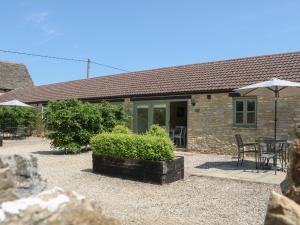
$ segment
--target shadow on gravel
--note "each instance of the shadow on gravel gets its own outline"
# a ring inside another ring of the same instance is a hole
[[[256,172],[256,163],[253,161],[244,160],[242,167],[241,165],[237,166],[237,162],[235,161],[222,161],[210,162],[206,162],[200,165],[195,167],[195,168],[204,169],[208,169],[212,168],[224,170],[255,170]]]
[[[32,152],[32,154],[47,155],[66,155],[66,152],[65,151],[57,150],[41,150],[43,151],[38,151]]]
[[[94,173],[92,168],[88,168],[80,170],[82,172],[90,173]]]
[[[32,152],[32,154],[47,155],[80,155],[78,154],[76,154],[69,152],[68,153],[64,150],[40,150],[42,151],[38,151]],[[90,151],[88,150],[82,149],[84,150],[81,150],[80,154],[84,154],[88,153]]]

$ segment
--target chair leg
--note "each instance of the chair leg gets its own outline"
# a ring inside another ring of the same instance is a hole
[[[277,173],[277,166],[278,160],[276,155],[275,160],[275,166],[274,164],[275,170],[275,176]]]
[[[243,165],[245,152],[243,150],[242,157],[241,165]]]
[[[259,171],[257,170],[259,170],[258,166],[258,162],[257,151],[255,151],[255,159],[256,169],[258,173]]]
[[[266,163],[267,159],[265,158],[262,159],[263,166],[263,170],[265,170]]]
[[[239,148],[238,150],[238,154],[237,159],[238,157],[237,164],[237,168],[239,166],[241,155]]]
[[[283,160],[282,158],[281,166],[282,170],[281,168],[282,172],[284,172],[284,165]]]
[[[284,166],[286,169],[287,165],[287,150],[285,145],[284,151],[283,155],[284,153]]]
[[[257,171],[259,174],[259,170],[261,165],[261,158],[259,153],[257,153]]]

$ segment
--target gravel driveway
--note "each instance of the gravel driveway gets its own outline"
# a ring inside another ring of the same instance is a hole
[[[268,199],[270,191],[273,190],[280,192],[279,185],[262,184],[223,179],[193,176],[189,175],[189,168],[187,164],[185,180],[162,186],[125,180],[97,175],[91,172],[92,164],[90,152],[79,155],[71,155],[55,154],[49,150],[49,144],[47,140],[36,138],[30,138],[23,141],[4,141],[4,147],[0,149],[0,154],[27,154],[31,153],[39,158],[40,171],[43,177],[47,178],[49,188],[56,186],[62,187],[67,190],[74,190],[84,195],[95,199],[101,207],[106,215],[119,219],[123,224],[156,225],[192,224],[219,225],[247,225],[262,224],[264,219]]]

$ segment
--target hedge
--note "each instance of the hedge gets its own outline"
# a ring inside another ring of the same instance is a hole
[[[19,126],[28,127],[32,131],[35,127],[36,120],[37,116],[37,110],[34,108],[21,107],[7,106],[0,106],[0,128],[3,129],[7,127],[15,127]]]
[[[84,103],[74,99],[67,100],[58,100],[49,102],[47,109],[43,115],[44,116],[43,120],[48,131],[48,137],[51,141],[51,145],[55,148],[62,149],[69,153],[79,153],[83,147],[88,145],[92,136],[100,132],[105,132],[110,131],[118,124],[122,124],[126,123],[126,114],[122,105],[113,105],[107,102],[103,102],[98,104]]]
[[[175,153],[175,147],[172,141],[168,137],[164,137],[148,134],[142,135],[131,133],[123,133],[117,132],[113,133],[109,133],[105,132],[107,133],[102,133],[95,136],[91,139],[91,146],[92,150],[95,155],[115,157],[129,159],[148,160],[161,161],[170,160],[174,159]]]

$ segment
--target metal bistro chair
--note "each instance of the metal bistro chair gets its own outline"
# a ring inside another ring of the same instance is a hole
[[[17,127],[17,129],[15,135],[15,139],[25,139],[26,137],[26,131],[24,127]]]
[[[287,166],[288,161],[289,163],[289,157],[288,153],[291,145],[292,143],[289,139],[288,135],[283,135],[278,139],[281,141],[278,145],[279,153],[278,151],[279,157],[279,159],[281,160],[282,168],[282,172]]]
[[[3,137],[6,139],[14,139],[15,137],[15,135],[17,131],[17,127],[13,127],[9,126],[11,127],[5,127],[3,131]]]
[[[277,170],[277,162],[279,158],[279,153],[278,155],[279,150],[277,145],[273,139],[262,139],[258,140],[258,168],[262,167],[264,169],[269,165],[269,161],[272,160],[273,162],[273,163],[275,174],[276,176]]]
[[[176,142],[177,146],[179,143],[179,146],[185,146],[186,142],[186,127],[184,126],[176,126],[174,131],[173,138],[174,142]]]
[[[236,134],[235,137],[236,142],[237,146],[238,153],[237,157],[238,161],[237,160],[237,165],[238,167],[241,160],[241,166],[243,165],[244,157],[245,157],[245,153],[255,153],[256,169],[258,165],[257,164],[257,144],[256,142],[250,143],[244,143],[240,134]]]

